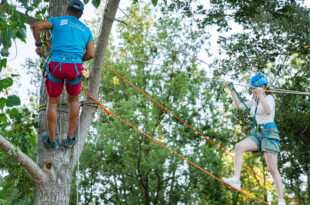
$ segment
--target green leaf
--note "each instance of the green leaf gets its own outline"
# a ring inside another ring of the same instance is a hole
[[[101,0],[92,0],[92,4],[93,4],[95,8],[98,8],[101,2]]]
[[[7,99],[6,105],[9,107],[15,106],[16,105],[20,105],[21,102],[20,101],[19,97],[15,95],[11,95],[13,96],[9,96]]]
[[[1,192],[0,190],[0,200],[1,198],[4,199],[8,196],[7,195],[6,190],[2,190]]]
[[[0,22],[3,21],[1,22],[6,22],[6,15],[4,13],[0,13]]]
[[[0,123],[2,122],[4,122],[2,123],[7,122],[7,118],[5,114],[1,113],[0,116]]]
[[[89,0],[84,0],[84,4],[90,3],[89,2]]]
[[[18,74],[11,74],[11,77],[17,77],[21,75]]]
[[[9,113],[10,118],[12,118],[12,119],[16,117],[18,115],[19,111],[17,108],[14,108],[10,110],[7,110],[8,115]]]
[[[0,100],[0,109],[3,109],[5,105],[6,102],[6,98],[1,97]]]
[[[152,0],[152,3],[155,7],[157,5],[158,1],[159,0]]]
[[[19,29],[16,33],[16,37],[23,41],[24,42],[26,42],[25,38],[26,40],[26,29],[24,28]]]
[[[8,48],[4,47],[1,49],[0,55],[1,53],[1,56],[3,56],[7,57],[9,54]]]
[[[10,39],[14,37],[15,31],[13,30],[9,30],[8,33],[8,35]]]
[[[0,73],[2,69],[4,67],[6,67],[7,59],[5,58],[3,59],[1,59],[0,62]]]
[[[13,80],[10,78],[6,78],[2,80],[0,80],[0,92],[4,89],[8,88],[9,87],[13,84]]]

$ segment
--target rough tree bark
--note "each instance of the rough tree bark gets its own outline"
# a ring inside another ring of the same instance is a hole
[[[97,108],[91,105],[91,99],[87,99],[82,111],[80,118],[80,128],[76,128],[76,132],[80,130],[78,143],[72,149],[68,149],[64,147],[67,134],[68,122],[68,105],[59,105],[57,121],[56,136],[59,147],[58,151],[53,151],[49,148],[45,148],[41,140],[42,136],[48,134],[46,118],[46,107],[42,107],[39,111],[38,149],[38,166],[29,158],[7,141],[4,137],[0,136],[0,148],[6,152],[12,149],[17,150],[16,154],[12,157],[24,167],[34,178],[36,184],[35,201],[35,205],[64,204],[69,204],[71,183],[71,176],[80,156],[86,140],[90,126]],[[88,86],[90,94],[97,98],[98,94],[100,78],[105,56],[109,36],[113,22],[104,18],[103,19],[97,43],[95,57],[93,62]],[[49,16],[56,16],[65,15],[66,10],[69,0],[50,0],[49,12]],[[120,0],[108,0],[104,14],[111,18],[115,18],[116,13]],[[47,95],[45,87],[44,78],[41,83],[39,104],[42,105],[47,105]],[[63,91],[60,102],[66,101],[67,96]],[[28,23],[33,21],[26,21]]]

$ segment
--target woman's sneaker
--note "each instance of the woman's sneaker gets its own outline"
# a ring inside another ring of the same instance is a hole
[[[56,141],[50,142],[49,137],[50,136],[45,135],[43,137],[42,135],[42,140],[45,146],[49,147],[53,150],[57,150],[58,148],[57,142]]]
[[[233,187],[237,189],[241,190],[241,184],[240,180],[239,180],[234,176],[230,178],[222,178],[223,181]]]
[[[283,200],[278,200],[278,205],[286,205],[285,200],[281,199]]]

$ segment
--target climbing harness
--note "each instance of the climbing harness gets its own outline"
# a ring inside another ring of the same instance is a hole
[[[276,128],[277,130],[277,126],[276,123],[272,122],[271,123],[261,124],[257,124],[256,127],[256,131],[254,136],[255,136],[259,143],[259,147],[261,148],[261,142],[258,137],[256,133],[259,132],[263,138],[263,139],[267,139],[271,142],[277,145],[278,149],[280,144],[279,140],[270,138],[269,139],[268,134],[269,128]],[[261,128],[262,126],[265,130],[266,128],[266,133],[264,136],[261,130]],[[279,138],[280,140],[282,139],[280,138]]]
[[[44,64],[43,73],[43,78],[46,78],[48,76],[49,70],[49,62],[50,56],[46,57]]]
[[[279,138],[279,140],[270,138],[269,139],[268,134],[269,128],[277,128],[276,123],[274,122],[262,124],[258,124],[256,118],[256,114],[259,101],[258,99],[256,102],[255,100],[256,105],[254,114],[253,119],[254,123],[253,128],[255,130],[254,133],[252,133],[258,141],[259,145],[258,152],[259,154],[261,151],[261,141],[257,135],[258,132],[262,137],[263,139],[267,139],[271,142],[276,144],[279,149],[279,141],[282,138]],[[251,85],[253,84],[256,86],[266,84],[267,80],[262,74],[256,74],[251,80]],[[235,88],[233,84],[234,83],[229,83],[230,88],[234,91],[239,99],[243,104],[248,112],[250,113],[250,110],[238,93]],[[262,127],[266,129],[266,134],[264,135],[261,129],[261,127]]]
[[[82,76],[80,75],[79,77],[80,72],[79,72],[76,64],[79,63],[83,63],[82,60],[76,57],[67,56],[63,55],[53,54],[52,59],[53,57],[53,61],[58,62],[58,63],[53,70],[53,71],[48,73],[48,79],[56,83],[61,83],[65,80],[61,79],[59,79],[55,77],[54,78],[54,73],[58,67],[60,72],[61,72],[61,69],[62,63],[70,63],[74,64],[75,69],[77,74],[76,73],[76,78],[73,80],[72,81],[66,80],[67,83],[71,85],[75,85],[81,82],[82,80]]]
[[[64,63],[63,61],[67,59],[71,59],[72,60],[72,64],[74,64],[77,74],[77,75],[76,79],[71,81],[67,80],[66,81],[67,83],[71,85],[75,85],[81,82],[82,78],[88,78],[89,76],[88,70],[85,64],[84,63],[81,69],[80,68],[81,76],[78,76],[79,74],[76,63],[75,58],[69,57],[63,57],[61,61],[57,64],[52,73],[50,73],[50,69],[49,65],[50,61],[50,56],[47,56],[44,64],[43,75],[44,78],[47,77],[53,82],[60,83],[64,80],[55,78],[53,75],[58,66],[61,73],[61,64]],[[69,61],[65,61],[66,63]]]

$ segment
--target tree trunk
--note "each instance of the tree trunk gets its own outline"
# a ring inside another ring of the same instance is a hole
[[[83,107],[83,111],[80,117],[80,134],[78,132],[79,140],[72,149],[65,148],[64,145],[67,135],[68,123],[68,105],[62,105],[59,103],[57,115],[56,140],[59,146],[58,151],[53,151],[44,147],[41,139],[43,135],[48,135],[48,130],[46,118],[46,107],[42,106],[39,112],[38,151],[38,166],[48,175],[48,181],[43,185],[36,185],[35,200],[36,205],[42,204],[46,205],[51,204],[69,204],[71,183],[71,175],[78,160],[84,146],[88,132],[96,110],[93,106],[88,106],[87,104]],[[90,93],[96,96],[98,95],[99,83],[106,49],[109,36],[113,22],[104,19],[102,23],[101,30],[97,41],[96,52],[96,56],[93,62],[91,77],[89,81]],[[56,16],[65,15],[66,10],[69,0],[51,0],[50,3],[49,12],[50,16]],[[120,0],[110,0],[107,4],[105,13],[110,17],[114,19]],[[43,79],[41,83],[40,94],[40,99],[39,101],[41,106],[47,104],[47,95],[45,85],[45,79]],[[67,101],[67,97],[65,89],[61,96],[60,102],[65,102]],[[78,127],[77,126],[76,132],[77,134]]]

